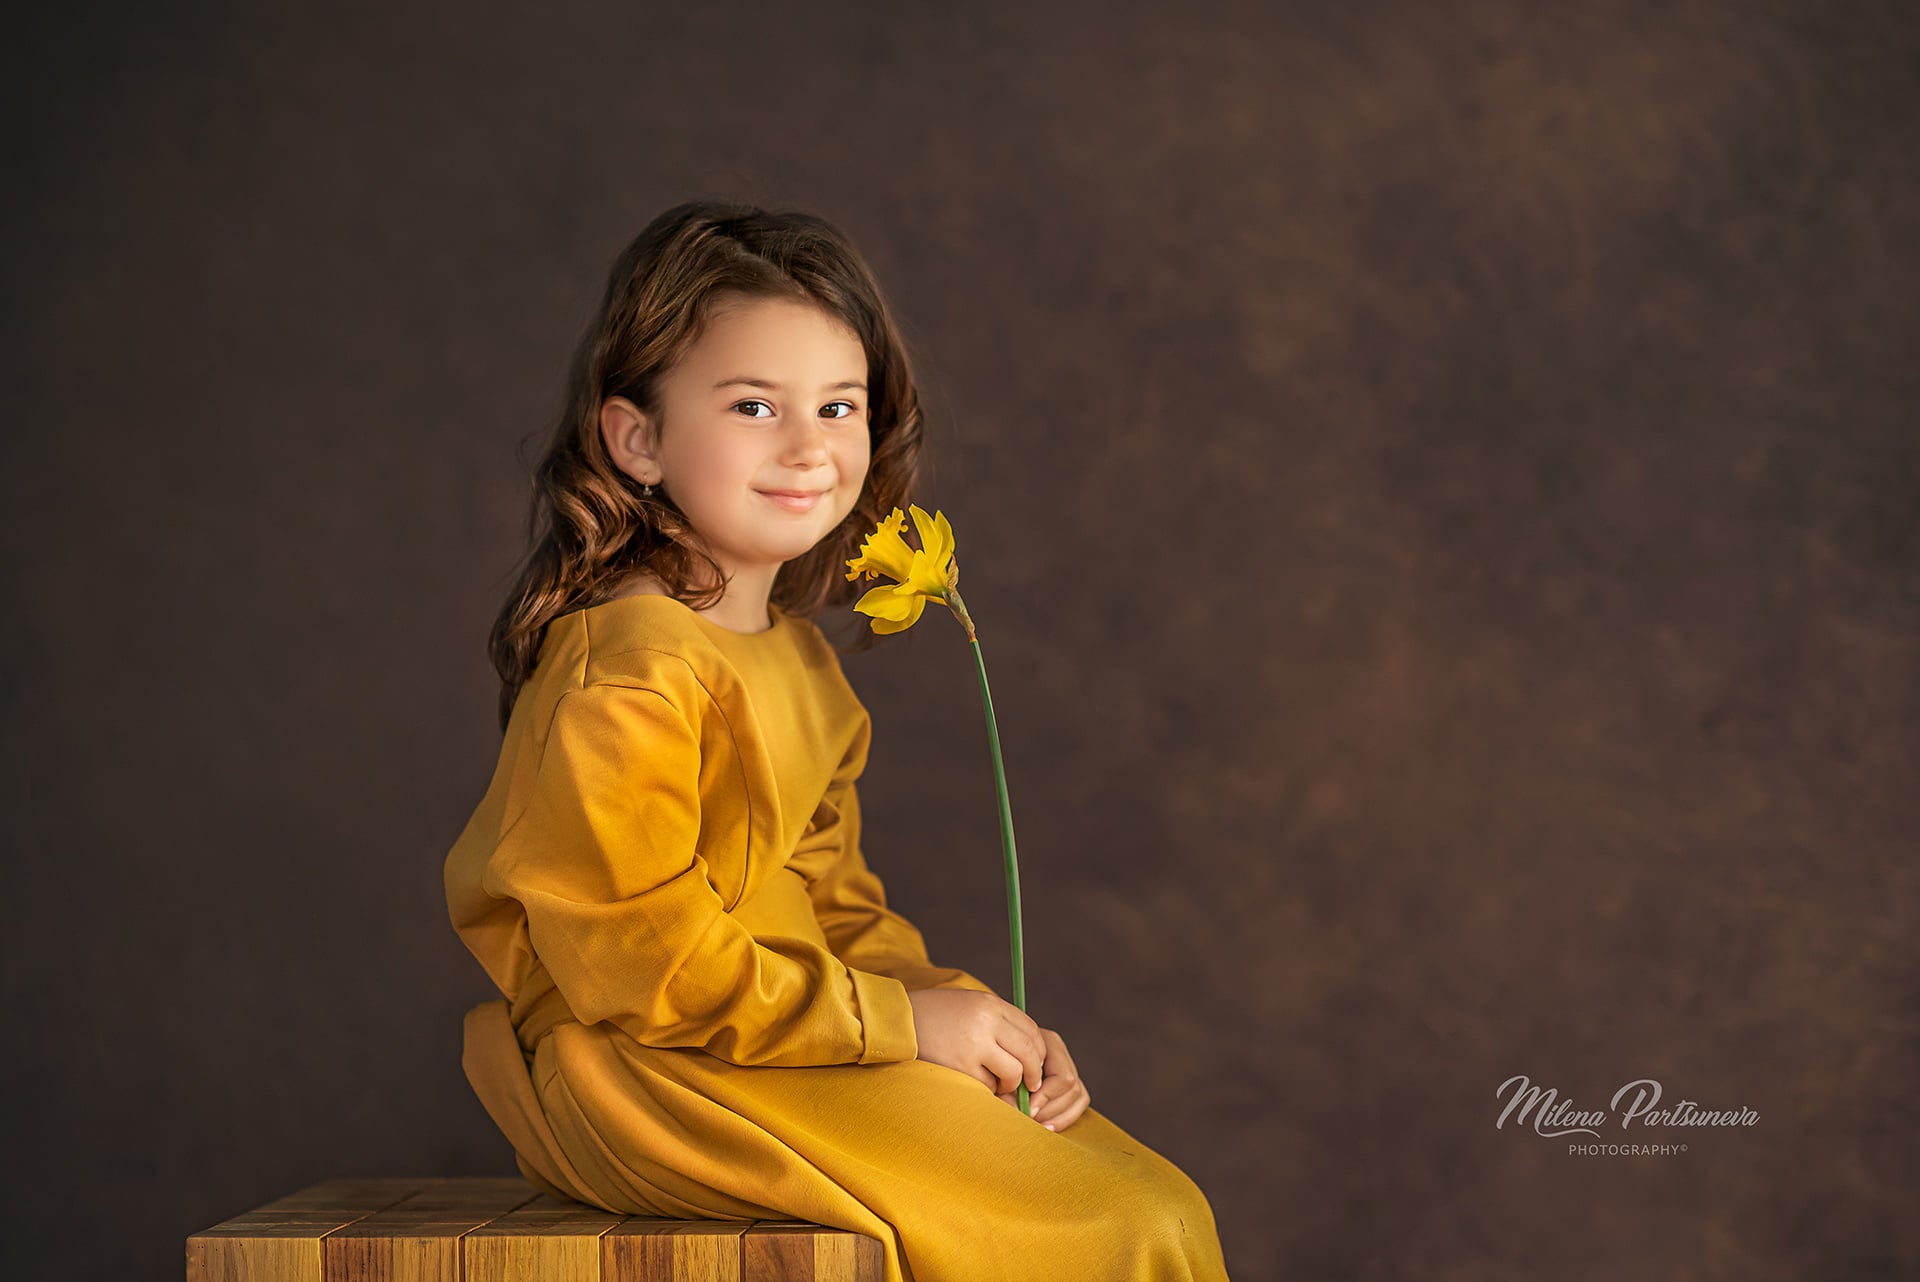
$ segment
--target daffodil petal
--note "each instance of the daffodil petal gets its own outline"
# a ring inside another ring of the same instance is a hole
[[[881,619],[895,620],[907,617],[912,609],[912,603],[919,600],[918,596],[900,591],[897,585],[886,585],[869,590],[855,605],[856,611]]]
[[[935,551],[936,559],[944,563],[955,551],[955,541],[950,523],[943,513],[936,512]]]
[[[911,607],[905,618],[897,620],[885,619],[876,619],[872,626],[874,632],[881,635],[896,633],[911,627],[919,618],[924,608],[926,598],[915,595],[907,598],[911,603]]]
[[[918,505],[913,505],[910,509],[922,549],[933,552],[937,529],[933,517]]]
[[[945,591],[944,570],[931,562],[924,551],[915,550],[908,574],[902,579],[900,586],[902,590],[943,598]]]

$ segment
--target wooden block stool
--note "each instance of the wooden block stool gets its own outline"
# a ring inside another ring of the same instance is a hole
[[[881,1282],[883,1247],[871,1237],[799,1221],[682,1220],[618,1215],[540,1194],[522,1178],[341,1179],[320,1183],[194,1234],[186,1242],[187,1282],[786,1282]]]

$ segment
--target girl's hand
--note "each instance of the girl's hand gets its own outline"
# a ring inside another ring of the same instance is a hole
[[[908,991],[914,1014],[919,1059],[941,1064],[971,1076],[1002,1097],[1010,1098],[1024,1079],[1031,1093],[1041,1088],[1046,1051],[1040,1027],[1017,1006],[993,994],[972,990],[932,988]]]
[[[1046,1049],[1041,1086],[1030,1093],[1029,1104],[1034,1120],[1057,1132],[1071,1126],[1090,1104],[1089,1092],[1079,1077],[1062,1038],[1055,1030],[1042,1028],[1040,1032]],[[1017,1089],[998,1096],[1011,1105],[1018,1106]]]

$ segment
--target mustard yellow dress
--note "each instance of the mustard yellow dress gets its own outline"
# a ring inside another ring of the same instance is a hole
[[[773,606],[769,631],[738,634],[666,595],[624,597],[555,618],[514,707],[491,785],[444,863],[451,923],[503,994],[467,1014],[463,1066],[478,1096],[515,1149],[520,1171],[541,1190],[620,1213],[727,1219],[800,1219],[860,1232],[883,1243],[888,1282],[1214,1282],[1228,1278],[1209,1201],[1185,1173],[1090,1106],[1067,1130],[1051,1133],[968,1074],[918,1058],[909,989],[992,989],[964,971],[931,965],[920,931],[887,906],[882,884],[863,859],[855,782],[868,757],[871,723],[817,625]]]

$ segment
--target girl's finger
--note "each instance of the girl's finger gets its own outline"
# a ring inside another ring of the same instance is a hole
[[[1072,1074],[1075,1070],[1075,1066],[1062,1037],[1053,1029],[1043,1029],[1042,1034],[1047,1047],[1047,1067],[1050,1075],[1054,1073]]]
[[[1039,1084],[1040,1076],[1039,1071],[1044,1063],[1048,1050],[1044,1032],[1036,1022],[1015,1006],[1008,1004],[1004,1010],[1005,1020],[1000,1035],[1001,1044],[1024,1061],[1030,1061],[1035,1071],[1034,1088]]]
[[[1025,1078],[1030,1094],[1041,1089],[1045,1083],[1047,1065],[1045,1044],[1036,1036],[1027,1048],[1028,1057],[1023,1067],[1027,1075]]]
[[[996,1094],[1012,1094],[1025,1077],[1025,1067],[1016,1056],[1001,1045],[994,1045],[989,1050],[981,1066],[996,1079],[992,1085]]]
[[[1083,1086],[1078,1086],[1043,1113],[1035,1112],[1036,1120],[1056,1131],[1063,1129],[1074,1121],[1087,1106],[1090,1098]]]

